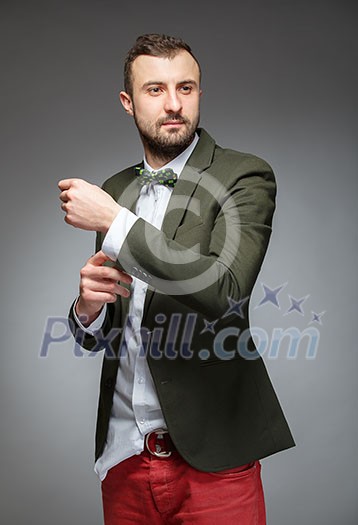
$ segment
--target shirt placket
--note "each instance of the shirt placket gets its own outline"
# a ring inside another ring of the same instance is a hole
[[[136,422],[141,434],[144,435],[152,430],[150,421],[148,418],[147,408],[148,404],[148,387],[146,378],[149,377],[148,365],[146,360],[145,353],[142,347],[141,328],[145,296],[148,285],[136,278],[134,288],[134,301],[142,304],[140,315],[136,315],[132,323],[133,331],[136,335],[135,339],[136,343],[136,355],[134,371],[133,394],[132,402],[133,410],[135,416]],[[157,184],[149,187],[147,192],[144,197],[153,203],[153,205],[144,207],[139,202],[138,211],[139,215],[153,225],[156,226],[158,222],[158,211],[162,189]]]

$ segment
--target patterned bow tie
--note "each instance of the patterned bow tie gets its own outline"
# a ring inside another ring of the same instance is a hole
[[[151,184],[159,184],[167,186],[173,188],[177,180],[177,176],[174,171],[170,168],[163,169],[156,171],[150,171],[144,168],[136,167],[135,172],[139,183],[143,186]]]

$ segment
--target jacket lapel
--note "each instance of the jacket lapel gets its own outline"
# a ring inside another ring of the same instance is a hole
[[[214,152],[215,142],[203,129],[199,129],[200,138],[198,143],[183,170],[175,186],[167,208],[162,227],[162,231],[170,238],[173,239],[187,209],[191,198],[195,191],[202,177],[202,172],[210,166]]]

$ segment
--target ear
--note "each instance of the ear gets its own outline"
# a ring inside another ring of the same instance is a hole
[[[120,102],[121,102],[127,114],[133,116],[133,105],[132,100],[129,94],[123,91],[121,91],[119,95]]]

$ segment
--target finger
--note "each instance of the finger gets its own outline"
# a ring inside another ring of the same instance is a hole
[[[114,267],[103,267],[103,271],[101,273],[102,277],[110,279],[117,281],[121,281],[127,284],[131,284],[133,280],[131,276],[127,273]],[[91,257],[88,261],[88,263],[98,267],[103,265],[107,261],[115,262],[110,258],[100,249],[98,252]]]
[[[101,282],[104,281],[112,282],[116,282],[120,281],[125,284],[132,284],[133,279],[130,275],[114,267],[110,266],[100,266],[88,265],[80,271],[83,278],[87,278]]]
[[[116,281],[120,281],[126,284],[131,284],[133,280],[133,278],[127,273],[115,267],[105,266],[104,266],[100,269],[99,273],[99,276],[104,279],[109,280]]]
[[[131,276],[127,273],[121,270],[118,270],[117,268],[117,270],[119,274],[119,278],[118,280],[122,282],[127,284],[131,284],[133,280],[132,276]]]
[[[116,301],[117,299],[117,294],[112,292],[92,290],[86,290],[81,293],[81,296],[83,300],[87,303],[97,304],[102,305],[105,303],[111,303]]]
[[[102,266],[105,262],[110,261],[114,262],[101,250],[100,250],[94,254],[88,261],[88,263],[93,265],[96,266]]]
[[[58,182],[58,186],[60,190],[68,190],[72,185],[75,179],[63,179]]]
[[[118,284],[117,294],[123,297],[129,297],[130,295],[130,290],[129,290],[126,288],[119,285]]]
[[[87,282],[83,282],[83,286],[81,286],[81,290],[85,291],[85,290],[97,293],[107,293],[120,295],[125,296],[129,296],[130,290],[116,281],[91,280]]]
[[[67,193],[69,192],[66,191],[62,191],[59,197],[61,201],[66,202],[68,202],[68,197]]]

